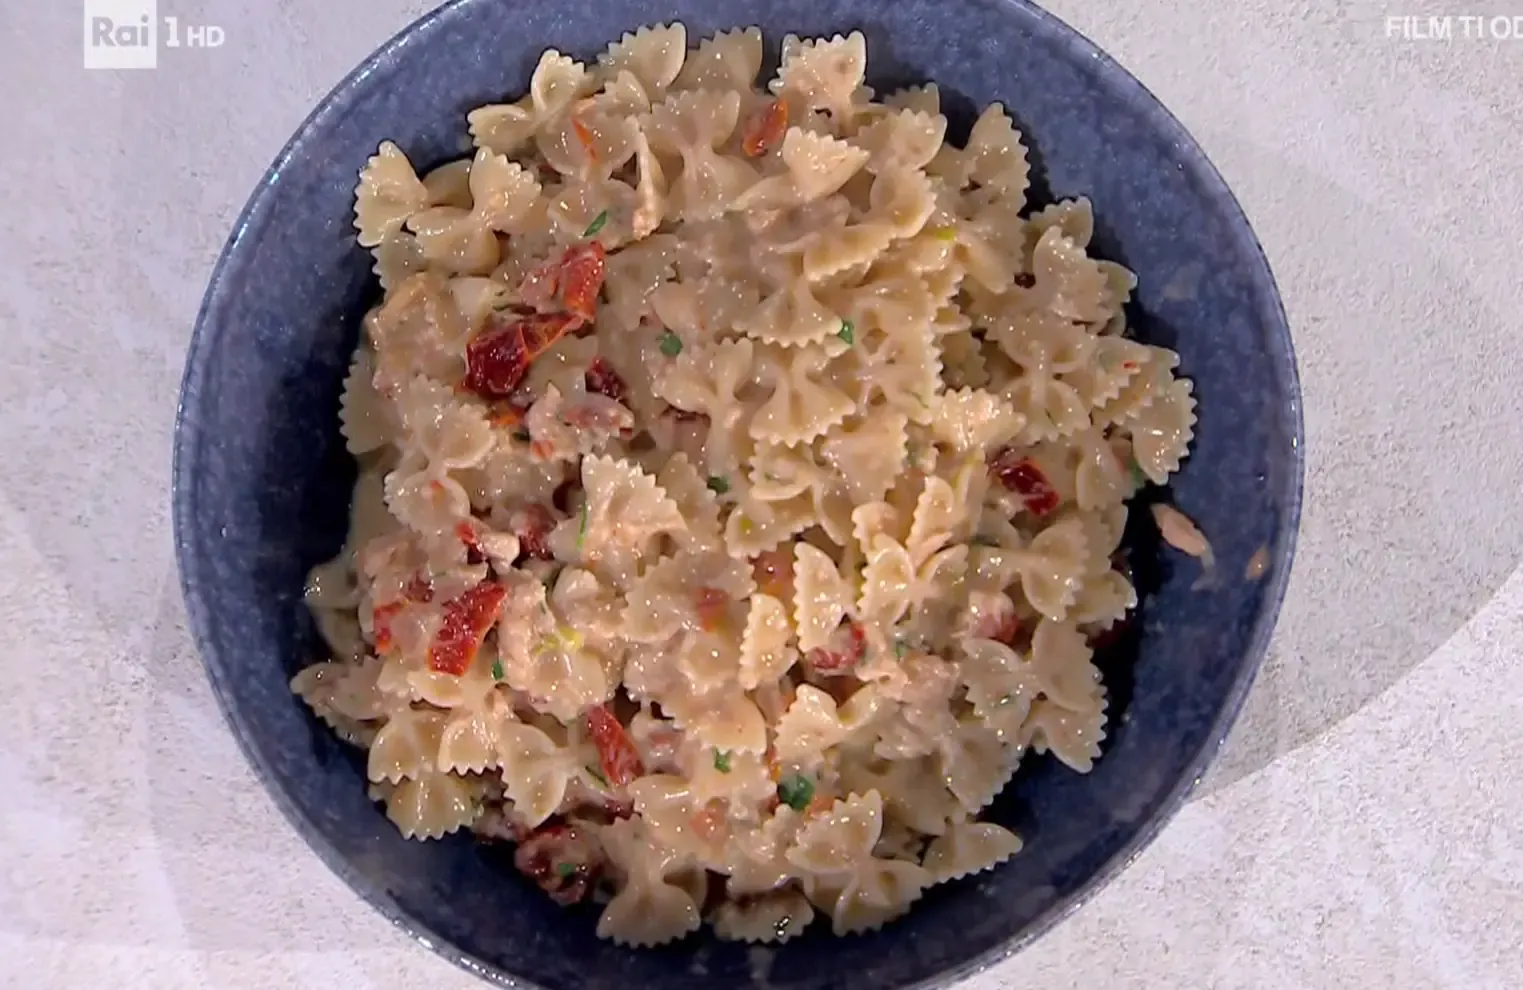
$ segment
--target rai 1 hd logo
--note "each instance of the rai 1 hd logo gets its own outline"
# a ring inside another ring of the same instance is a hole
[[[85,69],[157,69],[160,48],[219,48],[225,40],[224,29],[215,25],[185,23],[176,16],[158,16],[157,0],[84,0],[83,21],[83,63]]]

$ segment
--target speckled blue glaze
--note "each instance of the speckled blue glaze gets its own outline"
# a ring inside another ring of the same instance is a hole
[[[1219,746],[1262,657],[1289,574],[1302,486],[1301,419],[1291,342],[1269,268],[1237,202],[1188,134],[1141,85],[1079,35],[1035,7],[1008,0],[814,0],[609,0],[590,6],[459,0],[416,22],[342,82],[297,133],[251,198],[216,268],[195,329],[182,390],[174,469],[175,535],[188,611],[214,690],[241,745],[291,823],[355,890],[398,925],[450,959],[501,985],[618,990],[750,985],[799,990],[847,985],[878,988],[940,985],[995,962],[1045,930],[1131,860],[1178,807]],[[1133,319],[1140,338],[1179,349],[1201,405],[1195,450],[1170,494],[1212,537],[1224,581],[1196,591],[1197,564],[1158,546],[1141,511],[1128,536],[1144,604],[1133,635],[1106,652],[1114,732],[1093,775],[1079,777],[1046,758],[1031,758],[991,814],[1024,836],[1027,851],[993,873],[932,890],[908,917],[878,934],[838,940],[816,931],[776,952],[693,938],[675,947],[635,953],[596,939],[590,910],[563,911],[516,877],[506,859],[458,835],[437,843],[406,843],[366,796],[362,764],[288,694],[287,679],[320,649],[300,599],[305,570],[340,546],[352,473],[335,424],[342,378],[363,311],[379,292],[350,225],[355,175],[382,139],[395,139],[422,168],[469,150],[465,112],[523,90],[542,47],[591,57],[624,29],[677,17],[694,37],[734,25],[762,25],[773,47],[784,32],[818,35],[861,28],[870,40],[870,82],[881,90],[932,79],[940,85],[960,140],[977,105],[1003,100],[1033,144],[1038,199],[1087,194],[1096,206],[1095,250],[1140,272]],[[1268,567],[1257,582],[1240,578],[1260,547]]]

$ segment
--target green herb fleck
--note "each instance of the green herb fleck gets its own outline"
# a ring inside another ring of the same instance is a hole
[[[1147,486],[1150,481],[1140,467],[1134,456],[1128,457],[1128,463],[1131,479],[1134,486],[1139,489]]]
[[[601,785],[605,789],[609,788],[608,782],[605,776],[597,769],[590,765],[583,767],[589,775]]]
[[[576,546],[579,552],[583,549],[588,533],[590,517],[589,519],[589,500],[584,500],[580,512],[580,517],[579,528]]]
[[[669,329],[659,337],[659,348],[662,354],[673,359],[683,351],[683,343],[680,337]]]
[[[992,547],[999,547],[998,541],[993,538],[980,534],[974,536],[971,541],[975,546]]]
[[[492,676],[494,680],[499,681],[503,680],[505,676],[504,668],[500,659],[493,662],[491,670]]]
[[[902,659],[906,655],[908,648],[903,640],[896,640],[894,646],[894,651],[896,658]]]
[[[854,324],[849,320],[843,320],[841,328],[837,333],[838,338],[849,345],[854,345]]]
[[[577,873],[577,868],[574,864],[568,863],[559,863],[555,868],[558,876],[563,879],[569,879]]]
[[[591,237],[601,231],[608,221],[609,215],[608,211],[604,210],[595,217],[584,232],[583,237]]]
[[[514,432],[513,437],[516,441],[527,443],[531,441],[531,434],[526,430],[518,430]]]
[[[716,750],[714,756],[714,765],[715,769],[722,773],[730,773],[732,768],[731,765],[731,754],[727,751],[720,751]]]
[[[727,493],[730,488],[729,482],[723,476],[709,476],[707,483],[707,487],[716,494],[722,495]]]
[[[815,784],[812,779],[796,773],[784,778],[779,782],[777,790],[779,799],[785,804],[797,811],[804,811],[814,798]]]
[[[949,225],[936,228],[933,235],[939,240],[945,242],[950,242],[956,240],[956,229]]]

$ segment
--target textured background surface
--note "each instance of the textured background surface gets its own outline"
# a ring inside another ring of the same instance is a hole
[[[1514,988],[1523,984],[1523,825],[1515,768],[1523,761],[1523,572],[1522,301],[1523,39],[1388,37],[1388,14],[1515,14],[1514,3],[1312,3],[1053,0],[1048,6],[1110,51],[1182,117],[1237,191],[1277,271],[1301,354],[1310,462],[1301,554],[1274,651],[1222,760],[1195,800],[1120,880],[1030,950],[973,981],[969,987]],[[9,139],[0,203],[0,334],[0,447],[10,468],[0,479],[0,564],[12,581],[0,604],[9,710],[0,730],[0,986],[62,988],[470,987],[469,978],[388,928],[329,874],[281,821],[227,736],[189,645],[173,576],[166,492],[174,395],[192,318],[213,259],[249,189],[310,106],[356,61],[429,5],[425,0],[160,1],[160,12],[225,29],[222,49],[163,51],[156,72],[100,73],[81,69],[77,1],[0,6],[0,118]]]

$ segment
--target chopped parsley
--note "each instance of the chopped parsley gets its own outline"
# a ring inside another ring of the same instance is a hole
[[[715,769],[722,773],[730,773],[732,768],[731,765],[731,754],[727,751],[722,751],[716,750],[713,761]]]
[[[982,535],[975,535],[971,541],[973,545],[987,547],[998,547],[999,543],[993,538]]]
[[[727,493],[730,488],[729,482],[723,476],[710,476],[707,481],[707,487],[716,494],[722,495]]]
[[[945,242],[950,242],[956,240],[956,229],[949,225],[936,228],[934,232],[935,239]]]
[[[589,508],[590,500],[584,500],[581,507],[579,527],[576,546],[579,552],[583,549],[588,534],[590,518]]]
[[[584,232],[583,237],[591,237],[601,231],[608,221],[609,215],[608,211],[604,210],[595,217]]]
[[[520,429],[514,432],[513,436],[515,440],[526,443],[531,442],[531,435],[528,430]]]
[[[906,655],[908,648],[903,640],[896,640],[894,646],[894,651],[896,658],[902,659]]]
[[[673,359],[683,351],[683,343],[680,337],[669,329],[659,337],[659,348],[662,354]]]
[[[804,811],[813,800],[815,789],[815,781],[803,775],[795,773],[788,776],[779,781],[777,791],[780,801],[797,811]]]
[[[493,662],[491,670],[492,676],[494,680],[499,681],[503,680],[505,676],[504,668],[500,659]]]
[[[577,873],[577,867],[571,863],[560,863],[556,865],[555,870],[558,876],[563,879],[569,879]]]
[[[586,765],[584,768],[589,775],[601,785],[605,789],[609,788],[609,784],[605,776],[597,769],[590,765]]]
[[[854,345],[854,324],[849,320],[843,320],[842,325],[836,336],[848,345]]]
[[[1128,463],[1131,479],[1134,486],[1139,489],[1145,487],[1149,484],[1149,480],[1140,467],[1134,456],[1128,457]]]

